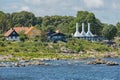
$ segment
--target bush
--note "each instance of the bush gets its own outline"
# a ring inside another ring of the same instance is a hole
[[[66,43],[68,44],[65,46],[69,49],[71,49],[77,51],[77,52],[85,50],[84,49],[84,47],[82,42],[84,42],[82,40],[75,38],[77,39],[72,39]]]
[[[19,52],[21,51],[17,48],[14,48],[14,52]]]
[[[0,52],[4,52],[5,50],[5,48],[0,48]]]
[[[2,47],[6,47],[5,46],[4,42],[0,42],[0,46]]]
[[[109,48],[105,46],[100,46],[95,49],[97,51],[109,51]]]
[[[33,52],[37,52],[39,50],[35,47],[32,47],[31,51]]]

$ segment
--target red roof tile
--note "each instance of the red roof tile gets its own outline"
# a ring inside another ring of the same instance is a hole
[[[24,33],[27,34],[35,27],[31,27]]]
[[[14,30],[12,29],[8,30],[4,35],[6,37],[10,35]]]
[[[14,27],[14,29],[17,33],[21,33],[19,32],[23,31],[25,32],[29,30],[29,27]]]

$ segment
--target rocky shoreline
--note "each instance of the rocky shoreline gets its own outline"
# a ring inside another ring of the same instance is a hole
[[[114,61],[109,61],[102,59],[94,59],[96,60],[89,61],[85,64],[94,64],[92,65],[101,64],[106,64],[108,66],[115,66],[119,65],[119,63]]]
[[[3,62],[0,62],[0,67],[24,67],[29,66],[42,65],[48,65],[40,60],[20,60],[22,61],[10,62],[5,62],[7,61]]]
[[[31,66],[44,65],[49,65],[49,64],[44,62],[44,61],[53,60],[64,60],[62,59],[58,59],[54,58],[56,59],[41,59],[27,60],[21,60],[12,62],[8,61],[1,61],[0,63],[0,67],[24,67]],[[110,61],[103,59],[96,59],[86,62],[86,64],[91,65],[104,64],[108,66],[115,66],[119,65],[119,63],[114,61]],[[79,60],[86,60],[84,59],[76,59]],[[77,60],[75,59],[74,59],[72,60]]]

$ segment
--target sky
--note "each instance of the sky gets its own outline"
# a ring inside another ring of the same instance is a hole
[[[120,22],[120,0],[0,0],[0,11],[4,11],[6,13],[10,13],[23,11],[27,11],[31,12],[35,14],[35,16],[49,16],[53,15],[70,16],[76,16],[78,10],[79,11],[86,11],[93,12],[95,14],[96,18],[98,18],[101,22],[105,23],[112,24],[116,25],[117,22]]]

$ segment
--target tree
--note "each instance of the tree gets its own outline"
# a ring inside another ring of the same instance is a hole
[[[5,32],[8,28],[7,29],[8,18],[6,17],[10,16],[4,13],[5,12],[0,11],[0,28],[1,32],[0,30],[1,33]]]
[[[81,24],[84,23],[85,23],[85,31],[87,32],[88,27],[87,29],[87,23],[91,23],[91,29],[92,33],[98,35],[102,35],[101,29],[102,30],[103,29],[102,24],[99,19],[96,18],[94,14],[87,11],[78,11],[75,19],[71,22],[69,30],[70,28],[71,31],[69,32],[74,32],[75,30],[75,25],[77,21],[80,25],[79,24],[80,29],[79,27],[80,32],[82,28]]]
[[[105,27],[103,29],[103,36],[110,41],[111,40],[115,38],[113,37],[115,37],[117,33],[117,29],[116,26],[112,25],[105,25]]]
[[[33,13],[25,11],[22,11],[18,13],[12,13],[11,16],[13,24],[13,26],[17,25],[18,24],[24,26],[29,26],[33,25],[34,27],[36,20],[36,18]]]
[[[116,25],[118,32],[117,31],[117,36],[119,36],[120,38],[120,23],[119,21]]]

